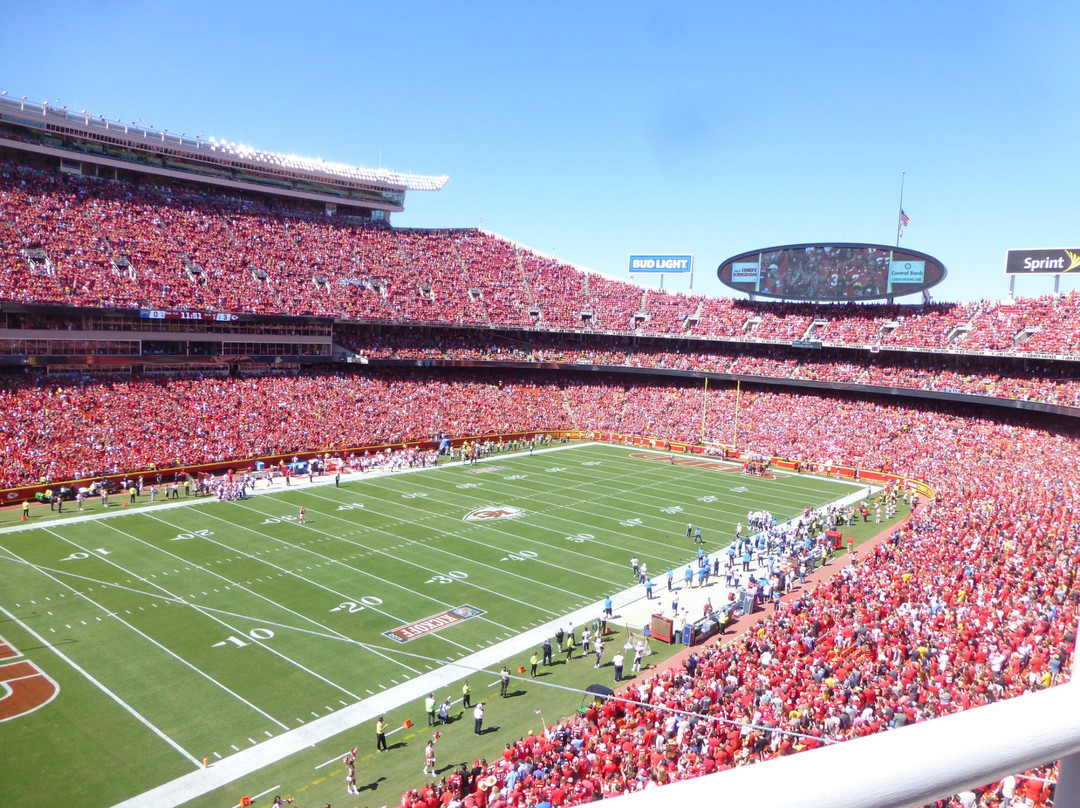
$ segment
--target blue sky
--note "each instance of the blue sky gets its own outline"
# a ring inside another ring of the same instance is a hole
[[[12,3],[4,10],[5,46],[0,52],[0,90],[161,128],[211,135],[269,150],[451,177],[442,192],[410,194],[397,226],[482,226],[574,264],[626,278],[629,253],[693,253],[696,264],[694,291],[726,295],[714,272],[724,258],[755,248],[806,241],[895,242],[901,172],[906,172],[904,208],[912,220],[901,245],[938,256],[950,274],[931,294],[940,301],[1006,297],[1004,258],[1009,247],[1080,247],[1080,61],[1073,43],[1080,28],[1080,2],[939,2],[481,3],[409,2],[154,4],[103,1]],[[1017,279],[1018,296],[1053,290],[1050,276]],[[686,291],[688,278],[667,275],[665,288]],[[1065,278],[1061,289],[1080,288],[1076,279]]]

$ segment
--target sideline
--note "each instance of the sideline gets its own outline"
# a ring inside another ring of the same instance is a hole
[[[0,528],[0,535],[25,531],[60,527],[76,523],[146,514],[149,510],[155,513],[160,511],[215,503],[222,501],[213,496],[188,496],[182,499],[156,502],[142,501],[137,508],[124,508],[122,503],[106,512],[86,513],[35,522],[33,518],[25,522]],[[364,472],[345,470],[341,482],[345,484],[386,476],[393,476],[451,468],[467,465],[464,461],[451,461],[432,466],[413,467],[395,470],[375,469]],[[332,485],[334,481],[334,474],[326,472],[308,482],[307,475],[293,476],[291,485],[279,484],[251,489],[247,498],[264,495],[282,493],[314,487]],[[536,455],[586,446],[608,445],[592,441],[553,446],[534,450]],[[479,459],[476,463],[488,463],[504,458],[528,456],[528,449],[523,451],[498,453]],[[118,500],[124,495],[112,495]]]

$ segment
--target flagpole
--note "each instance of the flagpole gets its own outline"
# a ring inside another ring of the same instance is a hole
[[[899,247],[899,243],[902,232],[903,200],[904,182],[906,171],[902,171],[902,179],[900,193],[900,202],[898,212],[898,218],[897,231],[896,246]]]

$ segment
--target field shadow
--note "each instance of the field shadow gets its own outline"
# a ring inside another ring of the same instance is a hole
[[[375,780],[365,785],[358,788],[359,792],[369,791],[377,791],[380,783],[386,780],[386,776],[381,776]]]
[[[8,617],[0,618],[0,624],[11,623],[21,620],[25,621],[28,620],[40,618],[43,616],[40,612],[33,611],[18,617],[13,616],[9,618]]]
[[[31,651],[54,648],[65,645],[78,643],[79,640],[72,638],[59,640],[53,643],[35,646],[20,647],[20,652],[25,653]]]

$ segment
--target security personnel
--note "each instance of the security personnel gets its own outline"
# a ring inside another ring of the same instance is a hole
[[[471,687],[467,679],[462,686],[462,707],[467,708],[471,707]]]
[[[376,730],[377,752],[387,751],[386,733],[389,726],[383,715],[378,720],[376,726]]]

